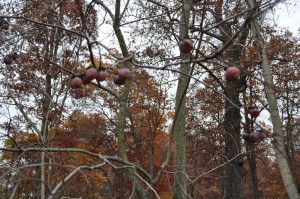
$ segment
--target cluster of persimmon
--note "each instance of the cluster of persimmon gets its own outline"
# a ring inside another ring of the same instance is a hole
[[[251,143],[256,143],[262,140],[266,137],[266,135],[263,131],[259,130],[257,130],[249,134],[245,133],[242,134],[243,139],[246,141],[253,142]],[[239,78],[240,76],[240,71],[238,67],[233,66],[226,68],[225,76],[227,80],[232,81],[233,81]],[[254,106],[252,107],[248,107],[246,112],[252,117],[250,118],[257,118],[260,114],[258,107]]]
[[[108,75],[105,71],[105,69],[99,68],[101,69],[97,69],[94,67],[88,67],[85,72],[81,74],[72,77],[72,78],[70,82],[70,87],[74,89],[81,88],[84,84],[88,84],[94,79],[99,82],[106,80],[106,79],[108,76]],[[117,85],[123,85],[127,82],[125,81],[130,78],[131,74],[130,70],[126,68],[121,68],[114,74],[112,78],[114,83]]]
[[[245,141],[248,141],[252,143],[257,143],[265,139],[266,138],[266,134],[261,130],[256,130],[256,131],[249,133],[251,134],[245,133],[243,133],[242,136]]]
[[[256,143],[264,139],[265,137],[266,139],[266,134],[261,130],[256,130],[256,131],[249,133],[251,134],[243,133],[242,136],[245,141],[248,141],[253,143]],[[254,106],[255,107],[250,107],[247,109],[247,113],[252,117],[250,118],[256,118],[260,115],[260,111],[259,111],[258,107]]]
[[[266,134],[260,130],[258,130],[249,134],[246,133],[242,134],[242,136],[246,142],[247,141],[254,142],[258,142],[262,140],[266,137]],[[225,74],[225,78],[230,81],[232,81],[237,80],[240,76],[240,72],[239,68],[235,66],[231,66],[231,67],[226,68]],[[246,112],[252,117],[250,118],[257,118],[260,114],[258,107],[254,106],[252,107],[248,107]]]
[[[251,143],[256,143],[262,140],[266,137],[266,135],[263,131],[259,130],[257,130],[249,134],[245,133],[242,134],[243,139],[246,141],[253,142]],[[226,68],[225,76],[227,80],[232,81],[233,81],[239,78],[240,76],[240,71],[238,67],[233,66]],[[257,118],[260,114],[258,107],[254,106],[252,107],[248,107],[246,112],[252,117],[250,118]]]
[[[4,56],[3,60],[5,64],[9,65],[13,63],[13,61],[17,60],[17,56],[18,57],[16,52],[11,52],[13,53],[10,53]]]
[[[262,140],[266,137],[266,134],[261,130],[257,130],[249,134],[245,133],[242,134],[243,139],[246,141],[252,142],[254,143],[258,142]],[[234,66],[230,66],[225,69],[225,76],[226,80],[230,81],[234,81],[240,78],[240,70],[238,67]],[[251,117],[252,118],[257,118],[260,114],[258,107],[254,106],[252,107],[248,107],[247,111],[246,111]]]

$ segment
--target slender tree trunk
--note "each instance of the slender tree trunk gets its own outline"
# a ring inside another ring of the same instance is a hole
[[[250,169],[251,184],[251,188],[253,193],[253,199],[258,199],[260,198],[260,194],[258,186],[257,168],[256,165],[256,155],[254,151],[255,148],[253,143],[247,143],[246,147],[246,151],[250,153],[248,154],[247,152],[247,158]],[[252,152],[249,152],[250,151]]]
[[[253,195],[253,199],[259,199],[261,194],[260,194],[259,190],[257,173],[256,160],[256,156],[255,147],[253,143],[247,142],[246,143],[247,161],[249,165],[250,169],[251,187]],[[249,119],[248,115],[245,115],[246,124],[245,125],[245,133],[249,134],[254,131],[253,124],[253,122]],[[249,89],[250,91],[250,99],[252,99],[252,89],[251,85]],[[246,99],[245,101],[246,96],[244,92],[243,97],[244,104],[246,104]],[[244,112],[246,112],[246,109],[248,108],[245,108]],[[252,104],[252,101],[249,103]]]
[[[116,127],[117,141],[119,155],[122,160],[124,160],[128,161],[128,159],[126,149],[125,134],[124,134],[126,126],[126,108],[132,81],[128,80],[126,84],[124,86],[119,97],[119,113],[117,122]],[[120,0],[116,0],[115,9],[115,15],[113,27],[122,52],[123,57],[129,57],[130,55],[124,38],[122,32],[120,28],[120,15],[121,17],[120,9],[121,5],[120,4]],[[134,187],[137,194],[138,198],[147,198],[147,196],[146,192],[143,188],[139,182],[139,181],[134,175],[130,169],[126,169],[126,175],[129,180],[133,183],[135,183]],[[124,67],[130,69],[132,68],[128,60],[127,62],[124,62]]]
[[[180,72],[182,72],[179,76],[178,87],[177,85],[175,108],[178,113],[177,121],[175,127],[175,149],[174,170],[175,174],[174,179],[174,199],[185,199],[187,196],[187,180],[185,175],[186,171],[186,113],[187,115],[186,106],[186,89],[189,83],[190,79],[188,76],[182,74],[183,73],[188,74],[191,68],[191,64],[181,64],[180,68]],[[180,26],[179,39],[188,38],[188,30],[190,14],[192,2],[191,0],[183,0],[183,8],[181,17],[180,22]],[[190,59],[190,55],[181,53],[181,59],[186,60]]]
[[[51,82],[52,78],[50,74],[47,73],[46,75],[45,88],[45,92],[43,100],[43,118],[41,130],[41,136],[42,136],[41,141],[42,145],[46,140],[48,135],[48,128],[49,126],[48,117],[51,101]],[[46,197],[45,182],[46,184],[45,177],[45,152],[41,152],[41,174],[40,178],[41,182],[41,199],[45,199]],[[41,146],[44,147],[44,145]]]
[[[264,40],[260,32],[260,26],[257,18],[254,18],[251,22],[251,30],[254,37],[254,43],[256,47],[262,61],[261,65],[262,67],[263,76],[265,81],[265,85],[266,95],[269,106],[270,113],[273,126],[273,133],[275,150],[279,168],[284,185],[288,195],[290,199],[300,199],[300,197],[294,182],[293,177],[290,170],[285,149],[284,136],[284,132],[282,123],[280,119],[279,113],[274,84],[270,67],[270,63],[268,58],[264,44]],[[255,8],[255,2],[252,0],[246,0],[251,8]]]
[[[155,155],[155,146],[154,142],[155,142],[154,140],[155,132],[154,132],[150,130],[151,134],[150,132],[151,136],[150,134],[151,154],[149,169],[150,172],[149,173],[152,179],[154,176],[154,171]],[[149,197],[149,199],[152,199],[154,197],[154,193],[150,190],[149,190],[150,192],[148,193]],[[151,183],[151,187],[153,184],[154,183]]]
[[[254,196],[250,196],[254,199],[258,199],[260,198],[260,194],[258,186],[257,168],[256,165],[256,155],[254,151],[255,147],[253,143],[246,143],[247,160],[250,168],[250,169],[251,187],[253,195]],[[249,197],[248,195],[247,197]]]
[[[41,152],[41,167],[40,165],[41,173],[40,179],[41,181],[41,199],[45,199],[46,198],[45,193],[45,152]]]
[[[289,91],[287,91],[286,95],[287,103],[285,109],[286,109],[287,117],[288,118],[285,126],[286,134],[286,147],[287,159],[290,165],[291,169],[292,175],[294,178],[295,184],[298,189],[299,190],[300,190],[298,177],[297,174],[297,167],[295,153],[295,145],[293,137],[293,133],[295,126],[296,125],[292,124],[292,119],[294,116],[292,107],[290,107],[289,98]],[[285,86],[288,87],[288,85]]]

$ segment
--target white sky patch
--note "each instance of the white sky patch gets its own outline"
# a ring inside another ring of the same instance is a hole
[[[276,14],[278,15],[278,20],[275,22],[277,22],[279,27],[286,27],[290,29],[293,33],[297,35],[299,34],[300,24],[300,1],[298,0],[290,0],[285,3],[278,5],[278,6],[276,10]]]

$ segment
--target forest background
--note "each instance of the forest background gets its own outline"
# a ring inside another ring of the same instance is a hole
[[[21,1],[2,1],[0,20],[1,30],[0,101],[1,115],[0,198],[107,198],[223,198],[227,199],[258,198],[284,198],[299,199],[300,182],[299,89],[299,26],[291,30],[282,27],[275,13],[281,7],[300,6],[296,1],[266,0],[176,0],[172,1],[160,0],[102,0],[49,0],[43,1],[25,0]],[[295,20],[285,17],[286,25]]]

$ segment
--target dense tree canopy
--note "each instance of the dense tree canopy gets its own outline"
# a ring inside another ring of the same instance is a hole
[[[283,1],[277,0],[265,0],[261,1],[247,0],[228,1],[218,0],[146,0],[126,1],[114,0],[50,0],[42,1],[1,1],[0,28],[0,100],[0,143],[0,198],[165,198],[223,198],[230,199],[255,198],[299,198],[300,183],[299,88],[299,38],[287,29],[278,28],[265,17]]]

